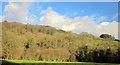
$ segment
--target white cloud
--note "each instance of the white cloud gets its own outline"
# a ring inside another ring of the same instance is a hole
[[[41,14],[44,14],[44,16],[40,18],[40,22],[41,20],[40,24],[44,25],[48,25],[58,28],[62,28],[64,26],[68,25],[72,20],[60,15],[60,14],[54,11],[53,11],[51,7],[48,7],[48,9],[41,12]],[[58,22],[58,20],[59,20],[59,21]]]
[[[47,25],[58,28],[64,30],[68,31],[72,31],[76,33],[84,32],[88,32],[94,34],[96,36],[97,36],[103,33],[112,34],[110,35],[118,36],[118,22],[112,21],[114,22],[106,22],[96,23],[96,21],[95,21],[93,16],[86,16],[78,17],[80,16],[73,18],[73,19],[59,14],[59,13],[53,10],[52,7],[48,7],[48,9],[46,10],[44,10],[40,13],[44,15],[40,18],[40,25]],[[106,17],[102,16],[100,18],[96,18],[102,21],[104,19],[106,19]]]
[[[118,37],[118,22],[114,21],[112,22],[105,22],[104,21],[105,25],[101,24],[99,25],[101,26],[100,33],[105,33],[110,34],[114,36]]]
[[[0,22],[2,22],[2,16],[0,16]]]
[[[99,17],[98,17],[97,21],[101,22],[102,21],[107,20],[107,16],[101,16]]]
[[[35,19],[35,18],[31,16],[27,16],[29,15],[29,10],[28,9],[30,5],[30,3],[20,2],[8,2],[10,3],[6,5],[4,11],[3,20],[5,20],[13,22],[14,21],[24,23],[32,23]]]
[[[105,25],[109,25],[111,23],[107,22],[104,22],[100,23],[100,25],[105,26]]]

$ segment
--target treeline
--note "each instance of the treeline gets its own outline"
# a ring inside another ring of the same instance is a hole
[[[13,22],[1,22],[0,24],[2,24],[2,45],[2,50],[0,50],[0,54],[1,52],[2,54],[0,57],[3,59],[7,59],[31,60],[51,61],[59,61],[66,62],[64,61],[73,62],[105,62],[118,63],[120,59],[120,42],[115,40],[111,35],[107,35],[105,34],[101,36],[98,38],[89,33],[85,32],[78,34],[73,33],[71,32],[67,32],[62,30],[56,29],[52,27],[48,26],[34,25],[28,24],[24,24]]]
[[[118,51],[113,53],[111,50],[111,48],[106,49],[108,50],[104,50],[100,49],[100,50],[95,49],[91,51],[88,51],[88,46],[86,46],[82,48],[79,48],[76,53],[75,55],[74,53],[75,59],[72,57],[73,55],[70,56],[68,61],[72,61],[85,62],[93,62],[106,63],[119,63],[120,59],[120,49],[116,50]]]

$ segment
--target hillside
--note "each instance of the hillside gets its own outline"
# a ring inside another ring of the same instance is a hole
[[[102,55],[99,54],[102,53],[105,57],[105,59],[107,55],[107,51],[111,54],[107,59],[113,58],[113,60],[109,60],[107,61],[116,62],[117,62],[119,55],[120,54],[115,54],[118,53],[118,42],[111,39],[106,38],[106,39],[96,37],[91,34],[84,32],[79,34],[71,33],[73,32],[68,32],[61,30],[53,28],[54,27],[38,25],[24,24],[13,22],[3,22],[1,23],[2,25],[2,54],[1,58],[4,59],[9,59],[14,60],[12,59],[25,60],[35,60],[52,61],[95,61],[100,61]],[[96,52],[98,52],[99,55],[95,57],[94,57],[93,57]],[[99,57],[97,60],[94,58],[96,58]],[[114,61],[114,59],[117,59],[117,60]]]

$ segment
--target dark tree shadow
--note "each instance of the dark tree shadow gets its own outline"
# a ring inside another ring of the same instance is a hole
[[[19,65],[19,64],[6,61],[7,60],[0,60],[2,63],[1,65]]]

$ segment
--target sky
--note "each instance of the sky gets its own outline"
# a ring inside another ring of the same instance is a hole
[[[0,0],[0,1],[5,2],[10,2],[8,1],[17,2],[119,2],[119,0]]]
[[[28,24],[39,25],[48,25],[54,27],[58,29],[61,29],[67,31],[71,31],[75,33],[87,32],[92,34],[96,36],[98,36],[103,33],[110,34],[116,37],[117,38],[119,37],[118,32],[118,3],[116,2],[0,2],[0,8],[3,8],[1,9],[0,10],[0,19],[5,20],[12,22],[15,21],[15,22],[19,22],[25,24],[30,23]]]

